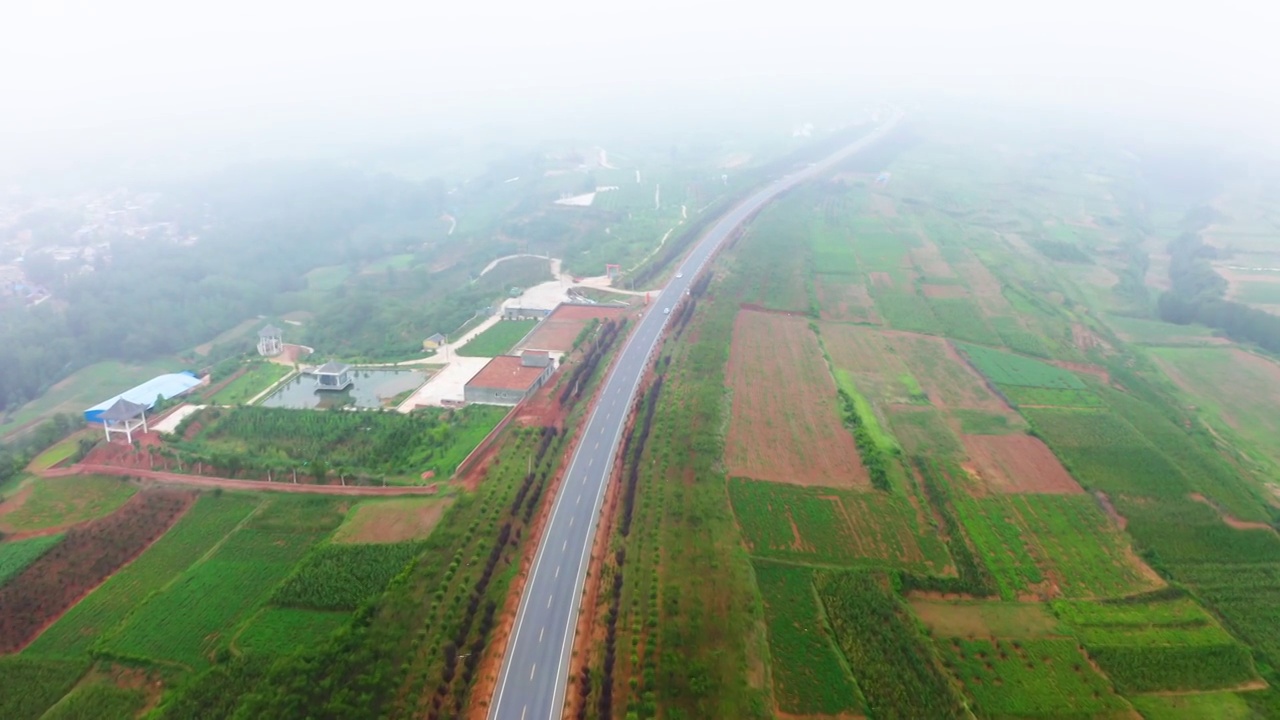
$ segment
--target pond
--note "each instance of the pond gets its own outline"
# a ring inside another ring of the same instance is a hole
[[[424,383],[428,376],[423,370],[358,368],[351,369],[352,386],[343,391],[317,390],[315,377],[310,375],[299,375],[282,386],[261,402],[261,406],[302,409],[362,408],[371,409],[390,407],[389,401],[398,395],[415,389]]]

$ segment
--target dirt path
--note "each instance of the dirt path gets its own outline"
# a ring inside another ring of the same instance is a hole
[[[1188,497],[1195,501],[1206,505],[1215,510],[1226,525],[1238,530],[1258,530],[1275,531],[1272,527],[1266,523],[1253,521],[1244,521],[1234,517],[1227,513],[1220,507],[1210,499],[1199,493],[1191,493]]]
[[[145,469],[124,468],[114,466],[77,464],[70,467],[49,470],[39,473],[40,477],[50,479],[85,474],[111,475],[152,480],[165,484],[174,484],[186,486],[243,490],[355,496],[433,495],[439,491],[435,486],[344,486],[297,484],[285,482],[270,482],[214,477],[205,477]]]

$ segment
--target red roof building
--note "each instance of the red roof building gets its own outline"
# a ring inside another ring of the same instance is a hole
[[[539,389],[555,371],[555,364],[547,354],[527,352],[522,356],[503,355],[492,358],[464,387],[464,398],[467,403],[506,405],[516,405]]]

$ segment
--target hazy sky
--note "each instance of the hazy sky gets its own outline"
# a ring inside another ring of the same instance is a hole
[[[691,104],[688,113],[705,112],[721,92],[740,99],[746,89],[817,87],[829,94],[844,86],[913,89],[925,86],[1090,103],[1170,108],[1171,122],[1223,117],[1264,127],[1280,121],[1280,50],[1271,33],[1280,17],[1264,3],[1074,2],[839,2],[835,0],[587,2],[583,0],[420,2],[285,2],[230,0],[195,5],[169,0],[6,0],[0,8],[0,159],[49,153],[67,156],[106,146],[131,147],[268,133],[321,143],[371,138],[409,128],[446,128],[497,116],[514,121],[581,116],[609,106],[642,108],[657,103]],[[666,108],[670,118],[685,108]],[[1187,97],[1181,108],[1168,101]]]

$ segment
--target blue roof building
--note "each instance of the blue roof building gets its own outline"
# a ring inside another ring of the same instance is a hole
[[[133,388],[110,398],[84,411],[85,422],[93,423],[102,422],[102,414],[122,399],[149,409],[153,407],[158,397],[166,400],[185,393],[201,384],[201,380],[192,373],[186,371],[182,372],[160,375]]]

